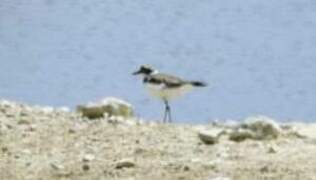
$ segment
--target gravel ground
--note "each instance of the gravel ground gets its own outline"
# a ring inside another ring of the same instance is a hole
[[[93,120],[82,118],[79,114],[50,108],[30,106],[1,100],[0,107],[0,179],[7,180],[55,180],[59,179],[84,180],[145,180],[149,179],[182,180],[247,180],[261,179],[308,180],[316,179],[316,124],[288,123],[287,128],[296,128],[300,135],[284,135],[272,140],[247,140],[240,142],[231,141],[224,135],[220,137],[218,142],[214,144],[204,144],[198,136],[199,129],[224,129],[228,126],[211,125],[163,124],[151,122],[144,122],[132,119],[108,118]]]

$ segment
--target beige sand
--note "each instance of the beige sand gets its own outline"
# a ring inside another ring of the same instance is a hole
[[[189,125],[171,124],[165,125],[154,123],[136,123],[132,121],[122,122],[110,121],[106,119],[94,120],[83,119],[78,114],[16,104],[6,104],[0,105],[0,180],[34,180],[38,179],[47,180],[67,179],[74,180],[152,180],[248,180],[293,180],[309,180],[316,179],[316,124],[295,123],[289,127],[296,127],[301,134],[307,138],[299,138],[295,136],[283,136],[273,140],[260,141],[256,140],[248,140],[238,143],[228,140],[224,135],[216,145],[206,145],[197,136],[198,129],[205,128],[219,128],[209,125]]]

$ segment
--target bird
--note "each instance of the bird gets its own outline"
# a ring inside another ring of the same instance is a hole
[[[194,81],[186,80],[176,76],[168,74],[161,73],[157,70],[148,65],[141,65],[138,70],[131,74],[136,75],[143,77],[143,83],[149,91],[150,95],[160,99],[164,102],[165,108],[163,119],[163,123],[172,123],[171,110],[169,103],[172,100],[182,96],[188,92],[189,92],[195,87],[205,87],[208,85],[204,82],[198,81]]]

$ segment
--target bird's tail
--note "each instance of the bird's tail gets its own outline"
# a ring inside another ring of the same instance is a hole
[[[199,81],[190,81],[190,84],[196,87],[203,87],[207,86],[207,84],[203,82]]]

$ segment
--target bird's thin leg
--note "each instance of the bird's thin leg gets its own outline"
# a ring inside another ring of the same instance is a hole
[[[166,122],[167,114],[167,110],[168,112],[167,107],[166,105],[165,108],[163,120],[163,124],[164,123]]]
[[[168,122],[171,123],[172,121],[171,113],[171,109],[167,100],[165,99],[164,101],[165,105],[165,109],[164,122],[166,122],[166,118],[168,117]]]
[[[168,110],[169,118],[169,123],[173,123],[172,122],[171,110],[170,106],[168,106]]]

